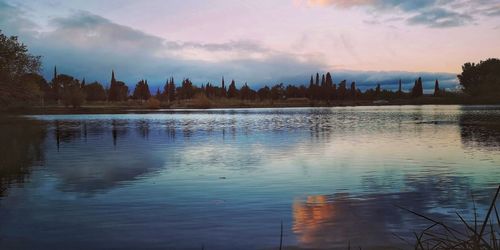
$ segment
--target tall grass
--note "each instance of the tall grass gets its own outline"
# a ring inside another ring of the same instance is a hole
[[[432,224],[419,233],[414,233],[415,237],[414,248],[419,250],[430,249],[487,249],[500,250],[500,233],[499,229],[500,223],[500,217],[496,205],[496,201],[500,191],[500,186],[499,186],[490,205],[487,213],[484,219],[478,221],[477,213],[474,201],[473,200],[474,218],[474,222],[467,222],[457,211],[456,214],[461,222],[460,226],[464,228],[459,228],[449,225],[442,221],[437,220],[403,207],[397,207],[424,219]],[[398,236],[399,239],[404,239]]]

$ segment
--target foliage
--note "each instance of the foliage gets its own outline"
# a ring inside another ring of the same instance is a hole
[[[23,76],[30,74],[38,74],[41,67],[40,56],[35,56],[30,54],[26,46],[20,42],[16,36],[7,36],[0,32],[0,105],[7,106],[30,103],[35,100],[40,96],[40,87],[38,86],[36,81],[22,81]]]
[[[13,104],[30,105],[37,103],[44,105],[45,101],[62,102],[67,106],[79,107],[85,100],[91,102],[98,101],[121,102],[129,100],[129,87],[123,82],[116,80],[114,70],[112,74],[109,89],[105,89],[102,84],[96,82],[86,85],[83,79],[81,83],[68,75],[58,74],[55,66],[53,77],[49,84],[39,73],[41,67],[40,58],[29,54],[26,46],[18,41],[16,37],[8,37],[0,33],[0,105],[9,107]],[[209,83],[200,87],[195,86],[188,78],[183,80],[180,87],[176,87],[173,76],[167,80],[162,90],[158,89],[154,100],[171,102],[185,100],[196,99],[230,99],[250,101],[258,99],[260,100],[309,99],[311,104],[329,105],[346,101],[371,101],[379,99],[391,100],[411,97],[416,98],[424,96],[422,78],[416,79],[413,87],[409,93],[403,92],[401,79],[399,83],[399,87],[396,92],[385,89],[379,84],[373,89],[369,89],[363,92],[356,87],[356,83],[352,82],[349,87],[346,80],[342,80],[335,84],[331,75],[329,71],[325,74],[317,73],[310,77],[309,85],[285,85],[281,83],[253,90],[246,82],[239,90],[234,79],[227,87],[223,77],[219,86]],[[500,94],[500,59],[489,59],[478,64],[467,63],[462,67],[463,71],[458,77],[465,93],[474,96],[486,97],[496,101]],[[150,100],[151,94],[147,80],[142,80],[137,83],[131,97],[143,101]],[[445,92],[439,85],[439,81],[435,80],[434,97],[443,97]],[[451,93],[447,93],[447,97],[451,97]]]
[[[181,99],[192,99],[195,93],[195,89],[192,82],[188,79],[184,79],[186,80],[183,80],[181,87],[176,90],[176,91],[178,94],[178,98]]]
[[[159,100],[158,99],[154,97],[150,97],[147,101],[146,104],[149,109],[156,109],[160,108],[160,104],[161,104]]]
[[[104,87],[98,82],[93,82],[93,83],[86,85],[83,87],[86,95],[86,100],[89,101],[105,101],[106,99],[106,93]]]
[[[238,91],[236,87],[235,81],[233,80],[232,80],[228,88],[227,93],[227,97],[230,98],[236,98],[238,95]]]
[[[137,83],[132,97],[135,99],[144,100],[148,100],[151,96],[151,94],[149,88],[149,84],[148,86],[147,80],[142,80]]]
[[[108,101],[115,102],[126,101],[128,97],[129,90],[127,85],[123,82],[115,80],[115,76],[114,71],[112,71],[112,75],[110,87],[108,97]]]
[[[57,77],[62,84],[62,100],[65,106],[71,106],[74,108],[80,107],[83,103],[85,99],[85,93],[81,86],[80,82],[76,79],[70,76],[65,75],[61,75]]]
[[[414,86],[411,93],[411,96],[415,98],[418,97],[423,96],[423,88],[422,79],[419,77],[415,82]]]
[[[464,92],[473,96],[491,96],[500,97],[500,59],[487,59],[486,61],[482,61],[478,64],[472,63],[465,63],[462,67],[462,73],[457,76]]]
[[[415,233],[416,242],[414,244],[414,249],[420,250],[431,249],[489,249],[496,250],[500,249],[499,241],[500,233],[498,229],[500,225],[499,213],[495,204],[499,195],[500,189],[498,185],[495,195],[483,220],[478,221],[478,214],[473,200],[474,216],[474,222],[467,222],[457,211],[456,214],[462,223],[459,228],[447,224],[440,219],[435,219],[423,214],[398,206],[396,206],[410,213],[426,220],[433,224],[418,234]],[[395,235],[405,241],[405,239]]]

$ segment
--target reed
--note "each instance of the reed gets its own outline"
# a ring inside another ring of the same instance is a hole
[[[496,203],[500,190],[499,185],[492,200],[487,213],[483,220],[478,220],[476,207],[473,199],[474,221],[471,223],[467,222],[457,211],[456,214],[465,230],[463,229],[454,227],[443,222],[412,210],[398,206],[397,207],[424,219],[432,224],[419,233],[415,233],[415,240],[413,244],[415,249],[419,250],[430,249],[485,249],[500,250],[500,233],[499,229],[500,223],[500,219],[496,205]],[[397,237],[403,240],[403,237]]]

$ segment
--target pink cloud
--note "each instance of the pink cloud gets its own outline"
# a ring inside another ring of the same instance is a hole
[[[308,4],[314,6],[335,6],[345,8],[374,4],[375,0],[307,0]]]

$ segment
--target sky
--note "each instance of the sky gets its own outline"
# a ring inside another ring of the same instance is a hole
[[[0,28],[6,35],[17,35],[29,48],[31,53],[43,56],[43,74],[50,79],[55,64],[60,72],[91,81],[96,80],[108,85],[112,69],[118,78],[131,86],[141,79],[147,79],[152,88],[163,86],[167,78],[173,76],[179,83],[182,78],[190,78],[196,84],[210,82],[218,84],[223,75],[226,80],[234,78],[239,86],[247,82],[252,88],[283,82],[291,84],[307,84],[311,73],[332,71],[334,82],[353,81],[366,88],[378,83],[387,88],[396,88],[398,78],[403,80],[405,88],[410,88],[416,77],[422,76],[427,89],[432,88],[434,80],[439,79],[443,87],[456,88],[456,76],[465,62],[474,62],[500,56],[500,0],[271,0],[182,0],[106,0],[0,0]]]

